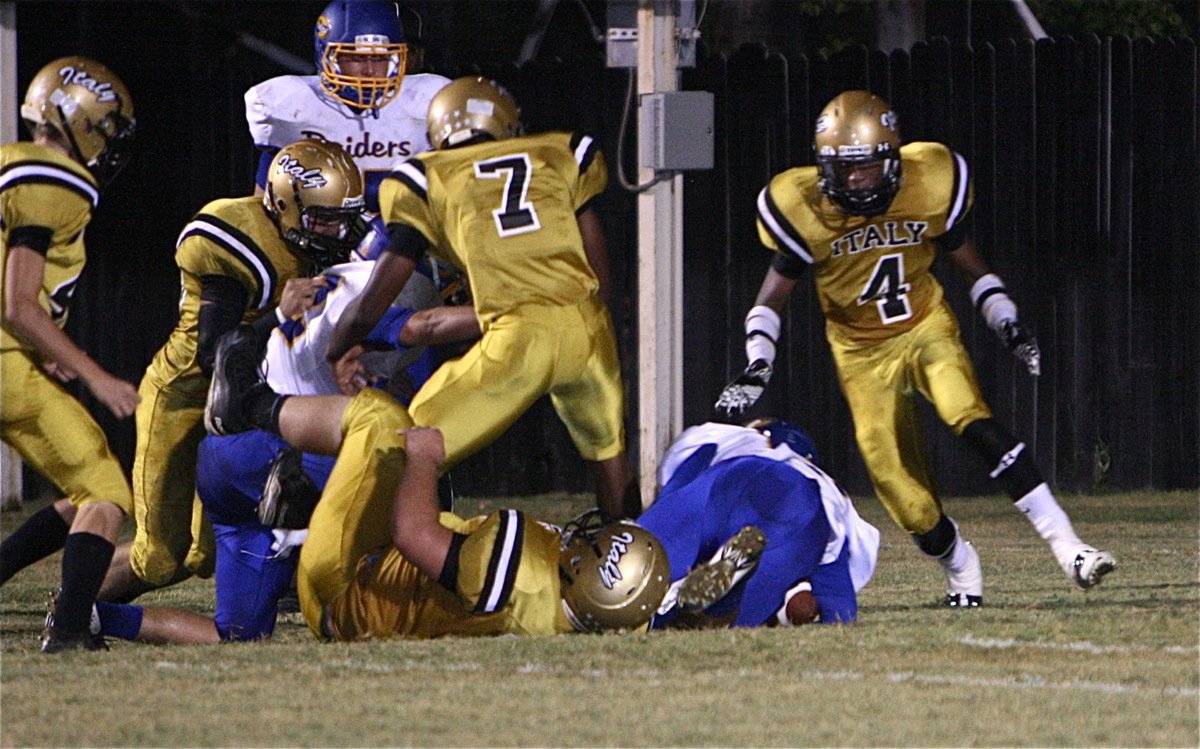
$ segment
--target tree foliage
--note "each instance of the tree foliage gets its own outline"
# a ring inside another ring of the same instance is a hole
[[[1126,35],[1132,37],[1157,36],[1187,36],[1188,28],[1173,5],[1166,0],[1028,0],[1029,6],[1045,29],[1051,36],[1091,32],[1098,35]]]

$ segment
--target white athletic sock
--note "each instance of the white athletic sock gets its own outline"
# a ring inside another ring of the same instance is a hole
[[[969,558],[965,539],[962,536],[956,525],[956,535],[954,543],[949,552],[938,560],[941,565],[948,571],[952,573],[959,573],[963,571],[965,565]]]
[[[1041,483],[1026,495],[1016,502],[1015,506],[1025,515],[1040,535],[1051,547],[1060,564],[1070,564],[1080,549],[1086,546],[1075,533],[1070,520],[1045,483]]]

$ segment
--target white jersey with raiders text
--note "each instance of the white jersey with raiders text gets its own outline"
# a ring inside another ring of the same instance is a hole
[[[367,207],[376,212],[378,183],[391,169],[411,156],[429,150],[426,128],[426,115],[430,101],[450,80],[434,74],[412,74],[404,77],[399,95],[378,111],[356,109],[339,102],[325,94],[318,76],[279,76],[253,86],[245,93],[246,115],[253,142],[258,148],[276,150],[294,141],[307,138],[335,142],[342,146],[362,170],[367,189]]]

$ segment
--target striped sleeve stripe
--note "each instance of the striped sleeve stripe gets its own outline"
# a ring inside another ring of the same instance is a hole
[[[500,522],[482,591],[475,609],[475,613],[492,613],[508,605],[521,560],[525,519],[523,514],[514,510],[501,510],[500,515]]]
[[[963,215],[966,209],[970,177],[966,159],[956,152],[951,151],[955,166],[952,193],[952,200],[947,219],[945,228],[948,232]]]
[[[571,147],[573,151],[575,160],[579,166],[580,173],[585,173],[594,160],[598,149],[597,145],[592,137],[580,134],[574,134],[571,140]]]
[[[427,192],[428,186],[423,164],[418,160],[409,160],[400,165],[391,175],[406,184],[423,200],[428,200]]]
[[[15,164],[0,172],[0,191],[22,184],[38,183],[56,185],[72,191],[87,199],[93,209],[99,204],[99,190],[85,179],[52,163],[27,161]]]
[[[228,223],[209,214],[198,214],[191,222],[184,227],[177,242],[177,247],[187,238],[194,235],[202,235],[229,251],[231,255],[244,265],[256,281],[258,294],[254,302],[255,308],[262,309],[267,307],[272,299],[278,280],[275,268],[261,248],[248,236]]]
[[[759,218],[777,243],[786,248],[809,264],[814,263],[808,247],[802,236],[791,226],[773,201],[769,193],[769,188],[764,188],[758,196],[757,205]]]

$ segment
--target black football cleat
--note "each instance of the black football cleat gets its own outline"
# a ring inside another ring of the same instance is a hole
[[[68,632],[55,625],[55,612],[58,592],[50,595],[49,607],[40,641],[41,653],[52,654],[70,650],[105,651],[110,649],[101,633],[100,621],[95,604],[92,605],[90,623],[87,631],[77,632]]]
[[[265,340],[248,325],[244,325],[223,335],[217,346],[214,366],[204,413],[205,428],[211,434],[220,436],[249,431],[253,426],[245,414],[246,393],[262,381],[259,366]]]
[[[296,448],[289,446],[281,451],[273,461],[262,493],[257,512],[259,521],[267,527],[294,530],[306,528],[321,494],[320,490],[304,472],[302,463],[303,453]]]

